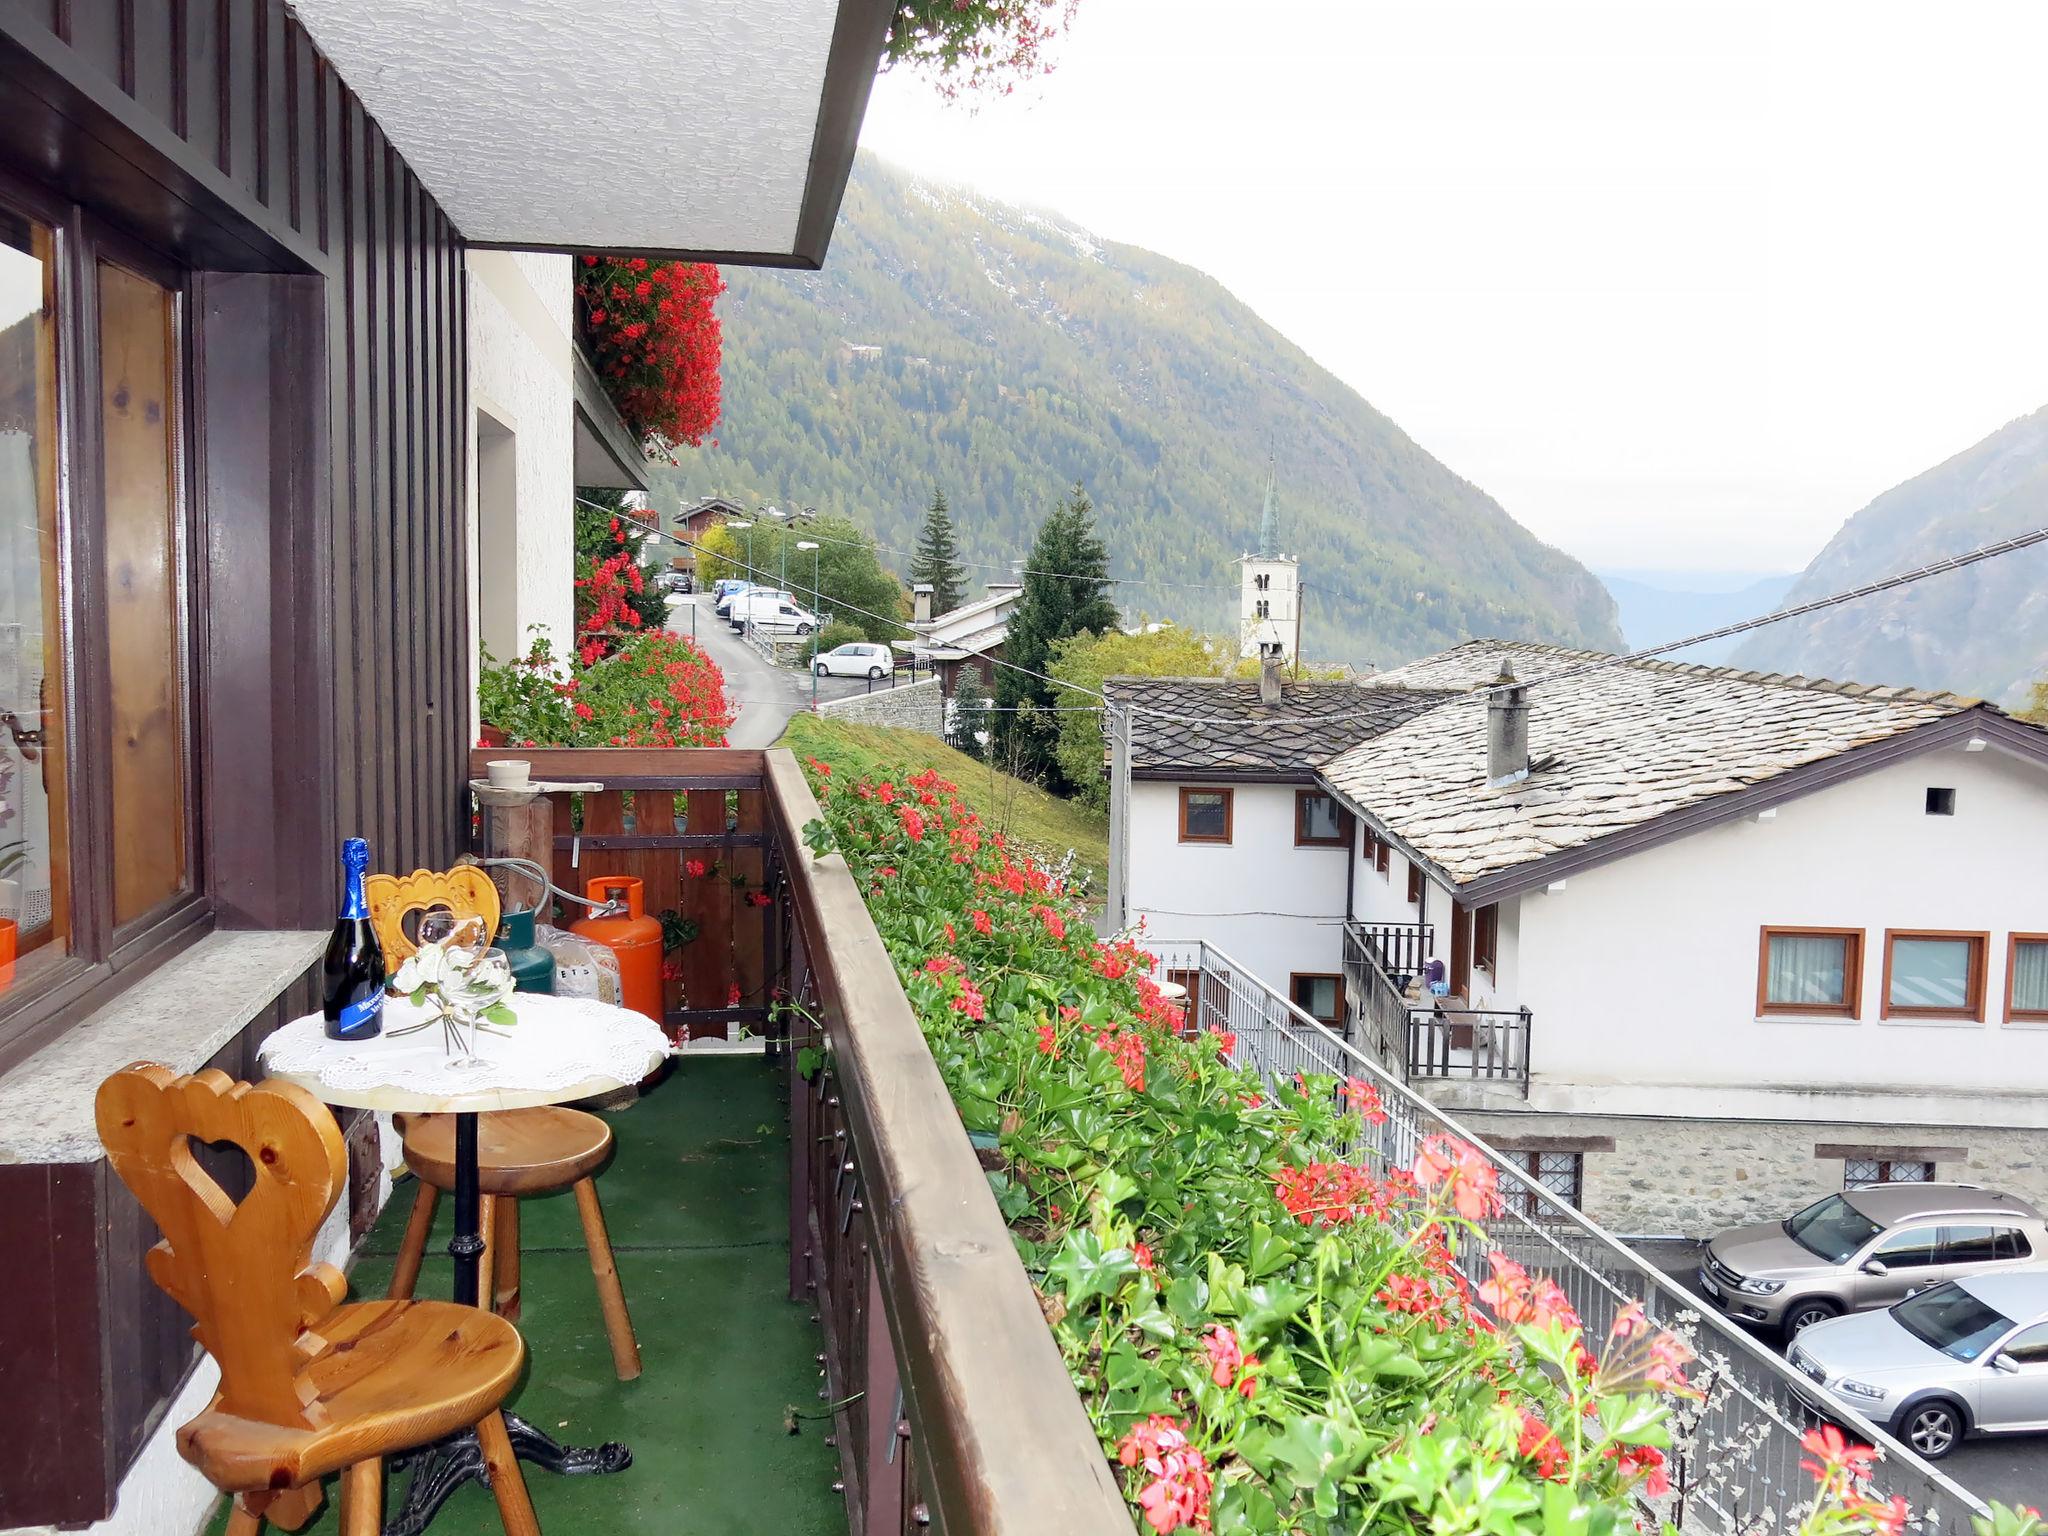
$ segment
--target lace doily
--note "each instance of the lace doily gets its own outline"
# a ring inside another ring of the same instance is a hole
[[[494,1092],[529,1094],[573,1089],[602,1079],[619,1086],[638,1082],[672,1050],[668,1037],[649,1017],[592,999],[519,993],[511,1001],[519,1022],[503,1031],[478,1030],[474,1049],[481,1065],[458,1065],[445,1046],[442,1026],[437,1022],[411,1033],[393,1034],[429,1015],[400,997],[386,1000],[383,1033],[366,1043],[328,1039],[319,1013],[296,1019],[271,1034],[258,1049],[265,1071],[346,1092],[380,1090],[440,1099]]]

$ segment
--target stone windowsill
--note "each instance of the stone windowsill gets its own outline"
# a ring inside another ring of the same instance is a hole
[[[319,960],[329,935],[314,931],[216,932],[208,935],[124,991],[0,1078],[0,1164],[92,1163],[103,1156],[94,1121],[94,1098],[100,1081],[137,1059],[163,1062],[182,1072],[200,1068],[272,1003],[295,980]]]

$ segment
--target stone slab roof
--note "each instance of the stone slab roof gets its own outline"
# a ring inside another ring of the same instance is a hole
[[[1113,702],[1133,707],[1132,768],[1140,776],[1290,775],[1310,781],[1315,763],[1410,718],[1451,693],[1352,682],[1287,682],[1278,705],[1261,704],[1256,679],[1118,677],[1105,680],[1104,691]]]
[[[1345,750],[1321,764],[1326,783],[1462,886],[1575,849],[1963,714],[1995,717],[2005,728],[2048,739],[1971,698],[1662,661],[1630,661],[1546,683],[1542,677],[1613,657],[1526,642],[1474,641],[1372,677],[1375,685],[1457,689],[1467,694]],[[1487,784],[1485,692],[1505,662],[1528,689],[1531,772],[1524,781],[1496,789]]]

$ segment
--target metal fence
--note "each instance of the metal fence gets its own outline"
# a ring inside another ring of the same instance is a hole
[[[1409,1009],[1406,1033],[1406,1068],[1409,1078],[1467,1079],[1504,1082],[1516,1085],[1526,1098],[1529,1082],[1529,1039],[1532,1015],[1529,1010],[1480,1010],[1439,1006]]]
[[[1160,973],[1199,974],[1197,1023],[1235,1032],[1237,1062],[1254,1067],[1269,1084],[1307,1073],[1362,1077],[1376,1085],[1389,1119],[1370,1130],[1367,1145],[1342,1149],[1347,1156],[1388,1166],[1411,1166],[1424,1138],[1443,1133],[1475,1146],[1492,1162],[1508,1198],[1504,1212],[1483,1221],[1486,1247],[1460,1255],[1470,1279],[1482,1280],[1481,1254],[1494,1249],[1558,1283],[1595,1339],[1604,1338],[1618,1310],[1639,1300],[1652,1324],[1687,1336],[1700,1358],[1691,1375],[1705,1399],[1681,1404],[1674,1416],[1670,1496],[1650,1502],[1645,1513],[1682,1531],[1746,1536],[1792,1527],[1813,1491],[1798,1440],[1818,1419],[1803,1403],[1799,1377],[1781,1357],[1711,1310],[1510,1161],[1222,951],[1203,943],[1155,943]],[[1879,1428],[1857,1415],[1840,1416],[1852,1434],[1884,1452],[1874,1482],[1886,1497],[1903,1494],[1911,1508],[1910,1528],[1927,1536],[1963,1535],[1986,1506]]]

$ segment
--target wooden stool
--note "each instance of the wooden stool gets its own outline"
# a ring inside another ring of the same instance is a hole
[[[378,1536],[382,1526],[383,1461],[473,1425],[491,1472],[490,1486],[508,1536],[540,1536],[500,1410],[525,1365],[524,1342],[511,1324],[485,1310],[447,1303],[390,1300],[343,1306],[347,1284],[333,1265],[310,1263],[312,1243],[347,1178],[346,1146],[331,1113],[304,1089],[277,1081],[251,1087],[215,1070],[181,1078],[162,1065],[137,1064],[104,1081],[96,1099],[97,1124],[110,1164],[166,1235],[146,1256],[150,1275],[196,1320],[195,1335],[220,1367],[221,1384],[209,1407],[176,1432],[178,1452],[234,1501],[229,1536],[256,1536],[265,1522],[296,1531],[319,1509],[322,1476],[342,1472],[342,1536]],[[193,1143],[234,1142],[250,1160],[252,1190],[237,1204],[195,1159]]]
[[[494,1112],[478,1117],[479,1185],[484,1197],[482,1231],[486,1247],[480,1269],[498,1312],[516,1318],[520,1300],[518,1199],[573,1188],[616,1371],[621,1380],[632,1380],[642,1372],[639,1354],[593,1176],[613,1151],[611,1127],[598,1116],[560,1106]],[[387,1294],[396,1300],[412,1296],[440,1194],[454,1187],[455,1157],[454,1117],[447,1115],[400,1116],[406,1162],[419,1179],[419,1189]]]

